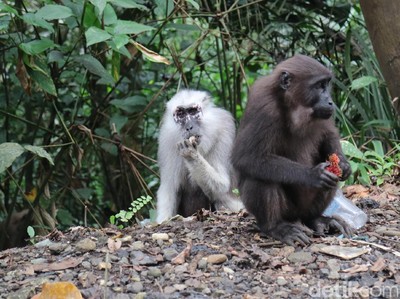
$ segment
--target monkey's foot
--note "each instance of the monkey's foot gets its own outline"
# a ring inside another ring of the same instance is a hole
[[[354,233],[353,229],[342,220],[340,218],[336,218],[326,217],[321,216],[313,221],[311,225],[311,227],[315,230],[315,234],[318,235],[322,236],[331,231],[340,231],[344,236],[349,237]]]
[[[303,246],[304,246],[310,243],[310,238],[314,232],[304,225],[300,223],[294,223],[284,222],[279,224],[275,227],[267,232],[267,234],[276,239],[284,243],[289,245],[294,246],[296,242]]]

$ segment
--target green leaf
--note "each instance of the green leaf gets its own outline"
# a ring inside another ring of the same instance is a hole
[[[93,189],[89,188],[78,188],[80,189],[75,189],[76,193],[82,198],[85,200],[89,200],[91,198],[94,191]]]
[[[355,90],[358,89],[363,88],[373,83],[378,81],[378,79],[374,77],[370,76],[364,76],[354,80],[351,84],[351,89]]]
[[[110,25],[115,24],[118,20],[118,18],[113,7],[111,5],[107,4],[105,8],[104,13],[103,19],[104,21],[104,25]]]
[[[43,52],[50,48],[53,48],[55,45],[53,41],[49,39],[45,38],[38,40],[34,40],[27,43],[21,43],[19,46],[20,49],[26,53],[30,55],[35,55]]]
[[[107,143],[105,143],[105,142],[101,144],[101,148],[108,153],[114,156],[118,156],[118,151],[117,146],[113,144]]]
[[[107,0],[90,0],[90,1],[98,10],[99,16],[102,16],[104,10],[107,3]]]
[[[185,31],[199,31],[201,30],[198,26],[190,24],[183,24],[171,23],[167,25],[166,24],[165,28],[172,29],[180,30]]]
[[[110,125],[115,124],[117,132],[120,132],[123,126],[127,123],[128,119],[128,117],[120,115],[116,114],[118,115],[113,115],[110,120]]]
[[[28,72],[32,79],[38,84],[41,89],[48,93],[52,95],[57,96],[57,93],[56,88],[52,79],[49,74],[39,70],[28,69]]]
[[[23,146],[26,150],[31,152],[36,155],[42,158],[44,158],[48,160],[50,164],[54,165],[53,159],[52,158],[47,151],[42,148],[42,147],[30,145],[27,145]]]
[[[135,8],[139,9],[143,11],[148,11],[148,9],[146,6],[139,4],[135,3],[137,2],[133,0],[109,0],[109,4],[110,3],[123,8]]]
[[[98,60],[92,56],[88,54],[74,58],[76,59],[75,60],[83,65],[89,72],[98,76],[102,78],[97,82],[100,84],[109,84],[113,85],[115,83],[113,78]]]
[[[63,19],[73,16],[73,14],[72,10],[68,7],[60,5],[48,4],[47,4],[36,12],[36,15],[41,18],[46,20],[50,20]]]
[[[156,0],[154,1],[157,6],[154,11],[157,15],[158,16],[164,18],[170,15],[174,9],[175,5],[174,6],[174,1],[158,0]]]
[[[88,46],[105,41],[111,38],[112,37],[110,34],[103,30],[92,26],[85,32],[86,42],[87,40],[87,46]]]
[[[342,140],[341,143],[342,148],[345,155],[355,158],[362,159],[363,157],[363,153],[356,147],[351,143],[348,141]]]
[[[64,55],[61,51],[55,50],[50,52],[49,52],[47,56],[47,62],[50,63],[57,62],[61,67],[65,62]]]
[[[114,30],[114,35],[125,34],[138,34],[146,31],[153,30],[154,28],[150,26],[140,24],[136,22],[132,21],[118,20],[115,25]]]
[[[185,0],[192,5],[196,10],[199,10],[200,8],[199,4],[194,0]]]
[[[130,39],[129,36],[125,35],[115,35],[112,40],[115,44],[116,48],[119,49],[124,46],[128,43]]]
[[[48,23],[48,22],[32,13],[27,13],[23,15],[22,18],[27,24],[39,27],[46,29],[52,33],[54,32],[54,28],[53,28],[52,24]]]
[[[385,155],[383,147],[382,141],[378,140],[373,140],[372,142],[375,152],[382,157]]]
[[[23,153],[25,152],[25,150],[20,144],[16,143],[4,143],[0,144],[0,173],[4,172],[7,168],[11,166],[14,161]]]
[[[117,99],[110,101],[110,103],[116,107],[129,113],[131,113],[138,112],[142,110],[142,108],[146,106],[147,102],[146,98],[141,96],[133,96],[127,98],[123,100]]]
[[[19,15],[17,11],[18,10],[16,10],[10,6],[5,4],[1,2],[0,3],[0,12],[6,12],[11,13],[17,16]]]
[[[29,237],[32,238],[35,236],[35,231],[33,227],[32,226],[28,226],[27,228],[27,232]]]
[[[90,3],[86,3],[85,7],[83,23],[85,28],[88,28],[92,26],[99,27],[101,26],[101,24],[97,16],[95,11],[95,7]]]
[[[115,219],[116,221],[116,217],[113,215],[111,215],[109,219],[110,220],[110,224],[115,225],[116,224]]]

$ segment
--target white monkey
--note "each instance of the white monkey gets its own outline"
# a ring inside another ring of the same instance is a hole
[[[232,147],[235,136],[235,126],[233,118],[229,112],[213,105],[209,94],[203,91],[189,90],[181,90],[167,103],[160,130],[159,139],[158,160],[161,181],[157,196],[157,222],[160,223],[178,213],[186,217],[200,209],[213,207],[217,209],[226,208],[233,211],[238,211],[244,207],[240,199],[231,193],[232,187],[232,169],[230,161]]]

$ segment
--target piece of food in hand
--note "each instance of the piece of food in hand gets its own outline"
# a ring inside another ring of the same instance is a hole
[[[192,145],[193,144],[197,143],[196,137],[195,136],[191,136],[190,138],[189,136],[189,141]]]
[[[343,176],[342,175],[342,171],[339,165],[340,160],[337,154],[334,153],[330,155],[329,154],[328,161],[330,164],[325,169],[330,172],[334,174],[339,177]]]

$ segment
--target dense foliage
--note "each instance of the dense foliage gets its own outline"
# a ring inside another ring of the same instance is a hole
[[[258,76],[267,74],[277,62],[296,53],[312,55],[334,70],[336,77],[333,86],[335,100],[338,107],[337,122],[353,153],[359,148],[379,146],[384,154],[389,151],[392,157],[400,152],[394,146],[400,131],[386,87],[383,81],[364,26],[359,6],[348,1],[331,1],[197,0],[96,0],[28,1],[17,0],[0,2],[0,143],[14,142],[1,149],[0,166],[0,220],[5,219],[6,227],[12,219],[12,212],[27,209],[34,216],[35,226],[51,228],[55,223],[49,220],[56,217],[61,228],[75,224],[103,224],[109,216],[129,207],[133,201],[143,195],[153,196],[158,183],[156,157],[158,127],[165,103],[179,88],[186,87],[209,90],[219,104],[227,108],[239,120],[246,103],[247,88]],[[352,179],[363,178],[365,184],[371,183],[370,174],[376,168],[359,152],[353,165],[356,172]],[[9,155],[20,145],[42,146],[51,157],[38,154],[39,148],[20,150],[14,158]],[[140,220],[153,206],[148,203],[136,216]]]

